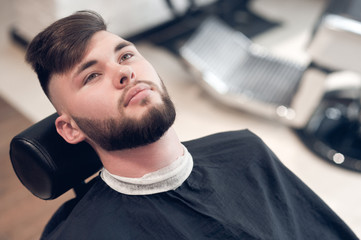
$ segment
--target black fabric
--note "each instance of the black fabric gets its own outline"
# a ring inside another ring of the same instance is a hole
[[[52,233],[44,237],[44,239],[110,239],[162,239],[166,240],[175,239],[194,239],[198,240],[207,239],[293,239],[358,239],[353,233],[333,211],[294,175],[285,167],[260,139],[248,131],[237,131],[217,134],[184,143],[194,158],[194,168],[189,178],[176,190],[145,196],[128,196],[110,189],[98,176],[93,186],[74,208],[67,219],[60,224]]]

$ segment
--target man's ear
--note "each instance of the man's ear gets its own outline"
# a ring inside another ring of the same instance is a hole
[[[78,127],[75,123],[68,115],[64,114],[58,117],[55,122],[56,127],[57,131],[64,139],[66,141],[71,144],[76,144],[86,139],[84,134]]]

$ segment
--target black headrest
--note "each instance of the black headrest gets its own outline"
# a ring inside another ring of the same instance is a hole
[[[53,114],[25,130],[13,138],[10,144],[10,158],[15,172],[18,177],[24,186],[37,197],[47,200],[56,198],[72,188],[80,184],[86,179],[98,171],[102,165],[97,155],[90,145],[84,142],[75,145],[67,143],[57,132],[55,126],[55,120],[58,115]]]

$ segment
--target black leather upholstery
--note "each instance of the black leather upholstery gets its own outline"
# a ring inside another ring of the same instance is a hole
[[[13,138],[10,144],[10,157],[15,172],[24,186],[37,197],[47,200],[56,198],[70,189],[82,184],[83,181],[98,171],[102,165],[95,151],[85,142],[76,145],[68,144],[57,132],[55,126],[55,120],[58,115],[53,114],[25,130]]]

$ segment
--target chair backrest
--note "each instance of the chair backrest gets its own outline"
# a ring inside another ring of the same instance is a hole
[[[55,126],[55,120],[58,115],[54,114],[31,126],[13,138],[10,144],[10,157],[15,173],[25,187],[36,196],[45,200],[54,199],[71,189],[83,184],[84,180],[96,173],[102,166],[99,158],[90,145],[84,142],[74,145],[67,143],[57,132]]]

